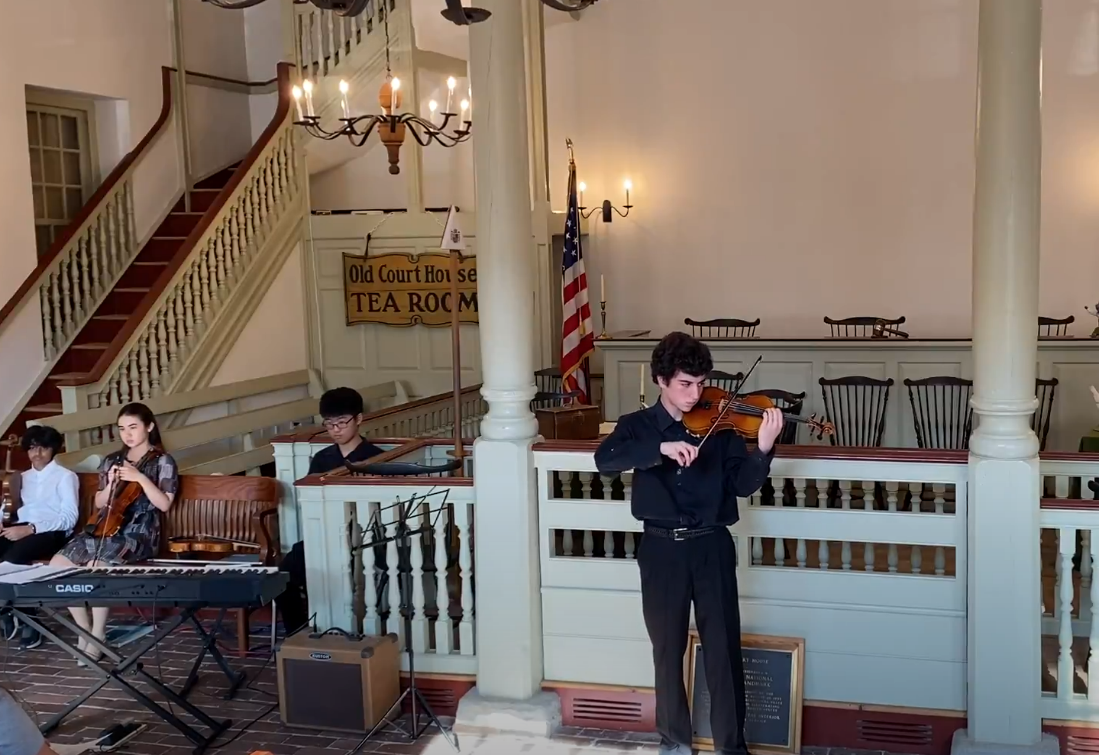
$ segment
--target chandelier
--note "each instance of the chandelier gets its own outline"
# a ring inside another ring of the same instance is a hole
[[[322,10],[332,12],[340,16],[355,16],[364,12],[372,0],[293,0],[293,4],[301,5],[310,3]],[[244,9],[256,6],[267,0],[201,0],[217,7],[231,10]]]
[[[293,4],[312,4],[322,10],[330,11],[340,16],[356,16],[365,11],[371,0],[293,0]],[[478,8],[463,8],[460,0],[444,0],[448,8],[440,13],[454,23],[461,25],[480,22],[488,18],[489,13]],[[598,0],[541,0],[543,4],[553,9],[566,12],[576,12],[581,11],[594,4]],[[267,0],[201,0],[217,7],[227,9],[243,9],[257,6]]]
[[[380,88],[378,97],[381,113],[352,116],[348,99],[349,85],[344,79],[339,82],[340,101],[342,113],[335,128],[325,128],[315,112],[312,99],[314,84],[308,79],[292,89],[297,113],[295,124],[301,126],[313,137],[328,141],[344,136],[356,147],[364,147],[376,127],[381,142],[387,149],[390,175],[400,174],[399,151],[408,133],[423,147],[436,143],[449,148],[468,140],[471,136],[472,110],[470,99],[462,98],[459,104],[461,115],[453,112],[455,81],[453,76],[447,79],[448,92],[446,104],[441,113],[441,122],[436,121],[437,101],[429,101],[430,119],[425,119],[415,113],[398,111],[404,102],[399,78],[393,76],[390,66],[390,44],[388,24],[388,9],[383,14],[386,60],[386,79]],[[458,119],[452,130],[446,131],[452,119]],[[302,106],[303,97],[305,102],[304,112]]]

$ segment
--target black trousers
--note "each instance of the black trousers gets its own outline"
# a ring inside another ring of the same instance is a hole
[[[297,631],[309,621],[308,600],[306,585],[306,566],[303,541],[298,541],[291,549],[279,564],[279,570],[288,573],[288,585],[277,601],[282,617],[283,628],[287,634]]]
[[[692,729],[684,680],[684,659],[687,648],[691,601],[694,605],[696,623],[703,649],[703,664],[711,701],[711,728],[716,752],[721,754],[748,753],[744,738],[745,696],[743,661],[741,652],[735,545],[727,529],[721,528],[711,533],[691,539],[676,541],[650,533],[644,534],[637,556],[640,573],[644,620],[653,646],[655,673],[656,727],[664,745],[677,744],[691,752]]]
[[[7,562],[17,564],[30,564],[39,560],[49,560],[64,546],[68,538],[64,532],[56,531],[34,534],[14,542],[0,537],[0,562]]]

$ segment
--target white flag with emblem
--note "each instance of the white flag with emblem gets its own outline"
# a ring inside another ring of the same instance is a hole
[[[466,244],[464,238],[458,219],[458,210],[455,206],[451,206],[446,223],[439,248],[446,250],[462,250],[466,248]]]

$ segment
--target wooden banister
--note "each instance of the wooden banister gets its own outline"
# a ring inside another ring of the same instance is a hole
[[[116,166],[52,244],[20,286],[0,309],[0,331],[30,292],[34,290],[57,257],[98,206],[110,193],[131,167],[150,145],[167,123],[173,107],[172,90],[172,69],[162,66],[162,109],[157,119],[141,141]]]
[[[278,66],[278,83],[279,99],[276,112],[263,133],[250,150],[227,184],[219,193],[211,206],[178,250],[107,348],[89,372],[80,377],[56,382],[60,386],[73,386],[95,384],[103,378],[110,367],[158,301],[161,295],[171,282],[245,177],[283,125],[290,108],[290,74],[291,64],[282,62]]]

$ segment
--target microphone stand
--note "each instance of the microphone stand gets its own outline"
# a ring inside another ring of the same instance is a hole
[[[393,505],[381,508],[364,528],[364,532],[379,531],[384,535],[352,547],[353,553],[393,542],[397,545],[397,563],[395,570],[401,605],[395,609],[403,615],[405,649],[408,655],[409,679],[408,686],[375,725],[347,755],[354,755],[378,732],[390,726],[404,734],[411,743],[417,740],[434,724],[455,752],[460,752],[457,736],[452,730],[447,729],[434,712],[417,685],[415,671],[415,653],[411,642],[413,613],[415,609],[412,599],[411,569],[406,572],[408,579],[402,578],[402,568],[410,561],[413,538],[435,530],[435,524],[441,514],[449,509],[449,489],[418,496],[413,495],[406,501],[398,501]],[[401,711],[406,698],[411,702],[411,727],[407,731],[398,722],[400,715],[391,720],[390,715]],[[380,522],[381,511],[396,509],[398,518],[394,525],[393,536],[385,536],[386,524]],[[438,621],[449,621],[447,593],[435,598],[440,604]],[[427,523],[414,529],[408,526],[409,517],[415,512],[424,514]],[[444,502],[436,509],[432,509],[427,498],[441,494]],[[427,715],[427,720],[420,726],[420,711]],[[461,465],[461,459],[449,461],[447,466],[456,462]],[[427,503],[426,512],[421,509]]]

